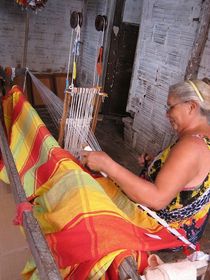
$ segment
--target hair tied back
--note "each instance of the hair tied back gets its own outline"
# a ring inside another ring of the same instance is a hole
[[[191,85],[199,98],[201,102],[204,102],[204,99],[201,93],[196,86],[191,80],[186,81]]]

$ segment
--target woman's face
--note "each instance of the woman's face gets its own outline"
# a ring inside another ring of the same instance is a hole
[[[172,95],[169,95],[168,97],[167,104],[167,108],[166,115],[168,118],[170,122],[173,129],[178,133],[182,132],[182,130],[186,127],[187,123],[187,108],[188,110],[187,106],[188,106],[187,102],[179,101],[181,100],[177,98]]]

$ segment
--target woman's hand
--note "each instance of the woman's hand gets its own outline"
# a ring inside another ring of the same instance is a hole
[[[144,167],[149,164],[152,160],[153,158],[152,156],[145,153],[141,154],[138,158],[138,162],[140,166],[140,167]]]
[[[89,151],[82,151],[81,155],[82,157],[82,162],[85,166],[86,165],[92,170],[100,172],[101,171],[107,173],[111,167],[113,161],[105,152]]]

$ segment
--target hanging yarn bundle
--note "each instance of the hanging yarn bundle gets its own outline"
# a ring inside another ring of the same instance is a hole
[[[35,11],[39,9],[44,8],[47,2],[47,0],[16,0],[16,3],[20,5],[21,6],[26,9],[29,8],[30,8]]]

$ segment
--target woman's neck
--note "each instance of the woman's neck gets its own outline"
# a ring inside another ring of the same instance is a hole
[[[200,134],[205,135],[210,137],[210,126],[206,118],[201,118],[196,122],[192,122],[191,125],[184,129],[179,133],[179,137],[181,137],[194,134]]]

